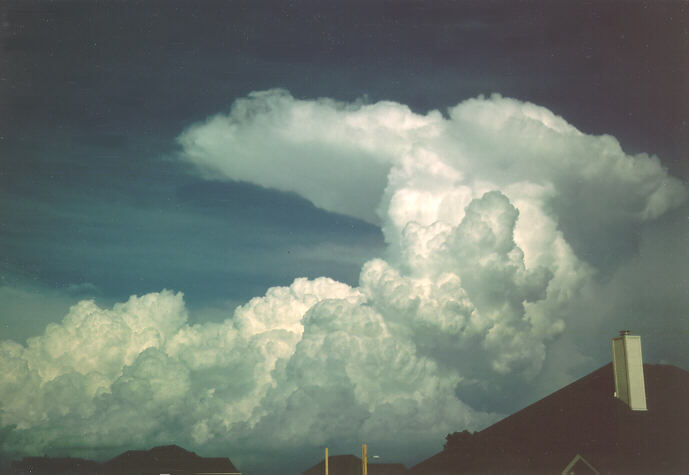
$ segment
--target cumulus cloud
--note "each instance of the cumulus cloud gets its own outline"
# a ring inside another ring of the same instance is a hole
[[[300,194],[320,208],[379,224],[389,245],[385,255],[364,264],[357,288],[326,278],[296,279],[290,287],[277,287],[239,307],[222,323],[189,324],[182,295],[167,291],[133,298],[106,310],[87,300],[71,308],[66,317],[23,345],[7,340],[0,343],[0,419],[5,447],[17,452],[39,452],[48,446],[97,451],[101,447],[149,446],[172,441],[200,450],[228,449],[236,462],[269,473],[277,455],[311,454],[324,445],[350,451],[363,440],[393,450],[391,457],[409,463],[438,449],[446,432],[483,427],[517,404],[551,389],[597,357],[587,355],[596,343],[578,343],[586,332],[603,332],[597,345],[607,348],[607,337],[622,320],[624,286],[642,288],[640,276],[658,264],[659,223],[665,218],[679,235],[688,236],[686,223],[671,217],[686,203],[686,187],[665,172],[656,157],[627,155],[612,136],[588,136],[544,108],[496,95],[464,101],[446,113],[415,114],[406,106],[390,102],[346,104],[327,99],[298,101],[282,89],[254,93],[236,102],[231,111],[190,127],[179,137],[184,157],[209,178],[239,180]],[[640,234],[639,246],[612,260],[597,259],[622,240],[631,229]],[[677,320],[679,291],[663,293],[672,302],[661,322]],[[674,280],[686,279],[686,270],[672,265]]]

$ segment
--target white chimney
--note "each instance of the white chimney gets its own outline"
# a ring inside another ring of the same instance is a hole
[[[631,335],[628,330],[620,331],[620,336],[612,339],[612,353],[615,387],[615,397],[626,403],[632,410],[639,411],[647,411],[642,357],[640,336]]]

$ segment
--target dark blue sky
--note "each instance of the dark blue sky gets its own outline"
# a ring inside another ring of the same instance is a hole
[[[296,97],[400,101],[419,111],[445,107],[481,93],[497,92],[546,106],[585,132],[616,135],[627,151],[656,153],[675,176],[689,178],[689,167],[683,157],[689,148],[689,32],[689,11],[685,2],[367,2],[363,3],[231,1],[221,2],[2,2],[0,114],[1,271],[5,280],[21,279],[53,289],[92,283],[97,297],[110,300],[162,287],[184,289],[191,306],[228,297],[241,302],[277,283],[289,283],[297,275],[327,275],[356,284],[360,261],[379,253],[383,243],[378,230],[364,223],[318,211],[305,200],[244,184],[207,184],[175,160],[175,138],[188,124],[229,108],[235,99],[255,90],[284,86]],[[332,241],[350,247],[355,260],[333,256],[308,262],[290,255],[290,248]]]

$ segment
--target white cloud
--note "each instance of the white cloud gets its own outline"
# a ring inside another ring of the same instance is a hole
[[[285,90],[253,92],[247,98],[236,101],[229,115],[217,115],[186,130],[178,139],[185,151],[186,158],[201,168],[209,177],[220,177],[249,182],[279,190],[296,192],[323,209],[353,216],[374,223],[380,221],[374,212],[386,183],[386,177],[391,163],[398,154],[411,146],[410,137],[419,131],[426,133],[431,124],[441,121],[438,113],[423,117],[413,114],[407,107],[385,102],[372,105],[350,105],[327,99],[312,101],[296,101]]]
[[[643,288],[640,277],[659,263],[657,219],[686,202],[686,188],[663,170],[656,158],[626,155],[612,136],[587,136],[544,108],[499,96],[468,100],[449,110],[448,118],[435,111],[422,116],[397,103],[345,104],[330,100],[298,101],[282,90],[254,93],[236,102],[231,112],[190,127],[180,137],[185,157],[211,178],[239,180],[298,193],[319,207],[381,224],[388,244],[386,255],[365,263],[357,288],[326,278],[296,279],[290,287],[277,287],[239,307],[224,322],[189,325],[182,295],[166,291],[134,298],[105,310],[86,300],[71,308],[61,324],[52,324],[25,346],[7,340],[0,344],[0,420],[3,426],[16,425],[4,443],[19,451],[39,451],[46,446],[117,447],[175,442],[194,448],[233,447],[233,460],[269,470],[256,456],[266,450],[287,455],[328,444],[334,447],[364,441],[399,450],[394,457],[409,462],[440,447],[445,432],[482,427],[516,402],[504,402],[504,393],[537,397],[580,369],[594,343],[577,343],[590,331],[605,349],[611,328],[621,323],[619,309],[625,308],[622,287]],[[630,228],[644,235],[641,247],[611,267],[590,257],[615,245]],[[677,319],[677,294],[665,291],[671,313],[657,318],[668,325]],[[686,270],[672,265],[673,279],[687,283]],[[687,225],[673,225],[686,237]]]

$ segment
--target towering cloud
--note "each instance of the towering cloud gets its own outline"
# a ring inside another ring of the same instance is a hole
[[[0,417],[7,451],[39,452],[50,446],[96,452],[101,448],[176,442],[200,450],[232,447],[232,459],[267,474],[277,455],[311,453],[324,445],[355,447],[361,440],[394,450],[390,456],[408,462],[439,447],[445,432],[480,428],[513,407],[502,397],[507,391],[536,396],[567,380],[567,372],[586,360],[590,347],[580,339],[586,332],[614,329],[636,296],[624,297],[625,285],[640,287],[639,275],[658,271],[658,229],[662,225],[688,237],[686,222],[675,219],[671,211],[685,205],[687,191],[679,181],[667,175],[655,157],[626,155],[613,137],[585,135],[543,107],[497,96],[467,100],[446,111],[420,115],[395,102],[346,104],[330,100],[296,100],[283,90],[255,92],[236,102],[231,111],[190,127],[179,137],[183,156],[209,178],[245,181],[299,194],[321,208],[381,225],[388,247],[387,254],[364,264],[357,288],[325,278],[295,280],[290,287],[277,287],[241,306],[224,322],[189,325],[182,295],[166,291],[133,298],[106,310],[87,300],[73,307],[63,321],[22,345],[8,340],[0,343]],[[656,323],[675,326],[687,297],[671,292]],[[639,245],[615,251],[630,232],[638,234]],[[686,269],[676,268],[671,278],[687,279]],[[636,315],[633,321],[643,327],[644,315]]]

